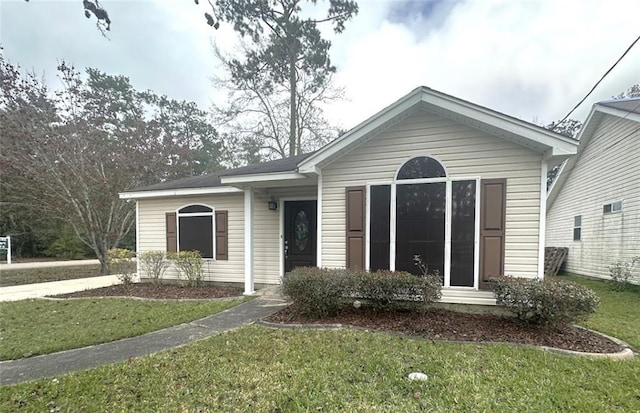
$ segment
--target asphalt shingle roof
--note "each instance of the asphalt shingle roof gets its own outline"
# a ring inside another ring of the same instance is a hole
[[[297,170],[298,164],[309,156],[314,152],[309,153],[272,161],[248,165],[241,167],[220,171],[210,174],[179,179],[133,189],[129,192],[147,191],[166,190],[192,188],[216,187],[223,186],[220,177],[254,174],[261,174],[283,172],[292,172]]]
[[[622,110],[631,113],[640,114],[640,97],[638,98],[629,98],[614,100],[605,101],[599,102],[599,104],[616,109]]]

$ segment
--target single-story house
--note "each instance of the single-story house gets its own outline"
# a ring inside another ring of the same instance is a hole
[[[579,135],[578,154],[563,165],[556,180],[550,189],[547,201],[547,217],[546,240],[548,246],[569,247],[564,268],[567,272],[601,278],[609,278],[609,266],[619,261],[630,261],[633,257],[640,256],[640,97],[598,102],[594,105]],[[634,268],[632,281],[640,284],[640,262]]]
[[[486,290],[488,277],[499,274],[536,278],[544,277],[544,236],[547,169],[576,154],[578,142],[544,128],[425,87],[419,87],[316,152],[206,175],[162,183],[121,193],[121,198],[137,200],[137,250],[199,250],[206,259],[205,271],[212,280],[223,282],[243,282],[246,295],[254,292],[255,284],[278,284],[285,273],[297,266],[403,270],[418,274],[413,258],[418,255],[429,269],[443,276],[443,302],[495,304],[492,293]]]

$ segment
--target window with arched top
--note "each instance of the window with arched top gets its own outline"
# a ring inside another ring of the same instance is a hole
[[[435,159],[427,156],[419,156],[411,159],[404,163],[398,172],[396,178],[397,180],[416,179],[443,178],[447,176],[443,165]]]
[[[178,220],[178,251],[197,251],[201,254],[202,258],[214,258],[214,239],[215,230],[214,213],[214,209],[205,205],[193,204],[179,209],[177,214]]]

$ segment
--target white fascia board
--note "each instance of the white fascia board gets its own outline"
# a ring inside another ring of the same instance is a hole
[[[186,188],[178,189],[158,190],[127,192],[119,193],[119,199],[137,199],[154,198],[199,195],[220,194],[233,193],[239,193],[243,190],[233,187],[209,187],[205,188]]]
[[[485,108],[444,95],[430,91],[425,91],[423,101],[427,103],[458,114],[465,117],[487,124],[552,148],[558,147],[569,151],[571,147],[577,147],[578,143],[575,139],[566,137],[533,125],[527,122],[513,118],[495,111]]]
[[[578,142],[571,138],[565,137],[532,125],[527,122],[515,119],[483,107],[448,96],[427,88],[422,87],[413,91],[403,98],[364,121],[342,136],[299,164],[299,173],[310,173],[324,160],[348,148],[356,142],[399,116],[421,102],[481,123],[486,124],[545,146],[549,148],[557,148],[567,154],[577,153],[573,150],[578,146]],[[428,106],[424,109],[429,111]]]
[[[261,182],[304,179],[308,178],[306,175],[295,172],[278,172],[280,173],[257,174],[253,174],[221,177],[221,184],[247,184]]]
[[[298,169],[300,173],[315,173],[319,162],[336,154],[344,150],[362,137],[367,135],[389,122],[421,101],[421,89],[416,89],[408,95],[364,121],[353,128],[347,133],[321,149],[313,155],[301,162]]]
[[[634,120],[632,121],[640,122],[640,115],[633,112],[629,112],[606,106],[602,105],[596,103],[594,106],[594,110],[607,114],[619,117],[625,119]]]

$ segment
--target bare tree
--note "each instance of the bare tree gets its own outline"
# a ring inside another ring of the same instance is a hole
[[[326,81],[318,87],[312,78],[301,73],[296,90],[295,140],[290,137],[290,90],[287,84],[271,84],[268,88],[264,87],[266,74],[233,80],[230,75],[234,66],[233,59],[223,54],[218,47],[214,45],[214,52],[223,67],[222,75],[213,77],[214,86],[225,93],[227,104],[214,106],[217,127],[227,130],[227,145],[237,148],[233,152],[244,152],[237,147],[252,148],[263,158],[270,159],[286,157],[293,153],[302,153],[312,151],[322,146],[337,135],[337,130],[329,125],[319,107],[343,98],[344,94],[342,88],[333,87],[332,74],[328,75]],[[250,161],[253,156],[249,150],[240,160]],[[293,141],[296,148],[290,148]]]

